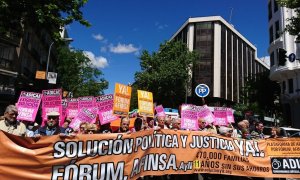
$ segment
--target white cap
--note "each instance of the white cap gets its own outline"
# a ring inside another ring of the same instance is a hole
[[[60,116],[60,113],[55,111],[51,111],[53,112],[49,112],[45,115],[50,116]]]
[[[222,134],[228,133],[228,132],[233,130],[233,129],[228,127],[222,126],[220,127],[219,128],[219,133]]]

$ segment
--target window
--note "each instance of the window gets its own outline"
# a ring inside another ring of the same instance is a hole
[[[271,67],[275,64],[274,59],[274,52],[272,52],[270,56],[270,65]]]
[[[293,93],[294,92],[293,83],[293,79],[288,79],[289,93]]]
[[[273,1],[270,1],[268,5],[268,15],[269,21],[272,17],[272,3],[271,2]]]
[[[282,89],[283,95],[285,93],[286,89],[286,82],[284,80],[282,83]]]
[[[274,0],[274,14],[277,10],[278,12],[278,5],[276,1],[277,0]]]
[[[273,27],[272,25],[269,29],[269,43],[272,43],[274,39],[273,38]]]
[[[275,37],[276,39],[280,37],[279,25],[279,21],[276,21],[275,24]]]

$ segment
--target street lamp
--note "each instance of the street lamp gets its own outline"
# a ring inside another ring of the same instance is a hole
[[[48,71],[50,58],[51,50],[54,43],[54,40],[50,45],[49,47],[47,60],[46,71],[46,80],[48,77]],[[65,42],[70,42],[74,40],[71,38],[63,38],[62,40]]]

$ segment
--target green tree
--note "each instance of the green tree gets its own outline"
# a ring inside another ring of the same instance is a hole
[[[296,11],[296,16],[292,16],[294,17],[287,19],[289,20],[289,24],[285,27],[285,30],[289,32],[292,36],[293,35],[297,36],[297,40],[300,41],[300,0],[276,0],[279,6],[290,8]]]
[[[85,96],[97,96],[103,94],[103,90],[107,89],[109,83],[105,79],[101,77],[103,74],[101,71],[93,66],[90,59],[80,50],[71,50],[68,48],[64,47],[59,49],[58,54],[59,64],[57,65],[58,75],[58,81],[62,88],[65,90],[73,93],[74,97]]]
[[[272,113],[281,111],[280,108],[273,102],[279,100],[280,92],[280,85],[277,83],[269,79],[269,72],[267,71],[262,73],[250,76],[251,77],[246,78],[246,82],[245,85],[242,90],[241,96],[241,100],[246,105],[235,105],[238,109],[243,111],[248,110],[252,110],[253,112],[262,116],[268,116],[272,115]]]
[[[44,28],[48,30],[51,35],[53,39],[58,41],[60,38],[59,32],[62,27],[76,21],[86,26],[90,26],[89,22],[83,18],[83,14],[80,10],[88,0],[66,0],[58,1],[50,0],[46,1],[24,0],[0,0],[0,35],[7,35],[12,32],[19,37],[22,37],[24,31],[23,27],[28,25],[37,29]]]
[[[184,102],[186,90],[186,84],[189,77],[189,74],[188,74],[190,66],[195,61],[198,56],[195,52],[190,52],[187,48],[186,44],[179,41],[175,42],[174,41],[170,42],[166,42],[160,45],[159,51],[151,54],[148,51],[144,50],[141,55],[140,60],[141,72],[137,72],[135,75],[135,79],[138,89],[145,90],[152,92],[154,97],[154,102],[157,102],[158,104],[162,104],[166,107],[177,107],[183,102]]]

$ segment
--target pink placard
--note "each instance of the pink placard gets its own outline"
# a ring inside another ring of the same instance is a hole
[[[79,97],[78,100],[78,111],[80,111],[84,108],[86,108],[90,111],[92,111],[93,108],[96,108],[95,101],[94,97],[92,96],[87,96],[83,97]],[[93,122],[96,122],[96,116],[95,119],[94,118]]]
[[[234,111],[230,108],[226,108],[227,120],[228,123],[234,123],[235,122],[233,112]]]
[[[205,121],[206,125],[211,124],[215,122],[215,117],[214,115],[206,105],[202,106],[197,106],[197,119],[203,119]]]
[[[67,103],[67,99],[62,99],[62,121],[60,121],[60,126],[62,126],[64,122],[65,118],[66,120],[66,115]]]
[[[106,95],[95,97],[95,102],[98,108],[99,119],[101,124],[101,125],[106,124],[118,119],[118,117],[113,114],[113,94],[108,94],[110,95]]]
[[[226,126],[228,125],[227,116],[226,108],[221,107],[218,107],[214,108],[214,110],[215,121],[214,125],[222,126]]]
[[[181,108],[181,127],[182,129],[197,130],[199,129],[197,118],[197,111],[196,113],[194,105],[187,104],[183,104]]]
[[[83,108],[93,109],[91,108],[95,107],[94,98],[93,96],[86,96],[84,97],[79,97],[78,100],[78,108],[79,110]]]
[[[29,92],[22,91],[19,97],[18,102],[18,114],[17,119],[27,121],[34,122],[36,117],[37,112],[42,98],[42,94],[41,93]]]
[[[157,113],[156,116],[159,117],[165,117],[166,115],[164,109],[162,105],[159,105],[155,107],[156,113]]]
[[[67,117],[72,119],[76,117],[78,113],[78,99],[76,98],[68,98],[67,101],[68,102],[66,111],[66,115]]]
[[[59,122],[63,121],[62,108],[62,90],[60,89],[52,89],[48,90],[43,90],[42,93],[43,94],[42,101],[42,115],[43,123],[41,124],[44,124],[44,121],[48,119],[47,118],[46,114],[50,112],[57,112],[60,114],[60,118]]]
[[[96,119],[97,113],[97,108],[95,107],[90,110],[86,108],[82,108],[79,112],[77,116],[74,118],[70,124],[70,127],[76,130],[78,129],[81,122],[85,122],[92,123],[94,122],[94,119]]]

